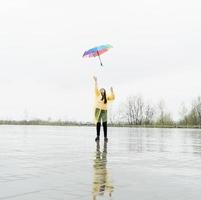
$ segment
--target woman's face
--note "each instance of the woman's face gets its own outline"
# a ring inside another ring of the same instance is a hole
[[[104,87],[103,89],[102,87],[100,90],[101,95],[104,95],[105,91]]]

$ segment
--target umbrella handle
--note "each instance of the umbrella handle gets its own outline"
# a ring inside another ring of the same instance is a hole
[[[99,58],[100,64],[102,67],[103,65],[103,64],[100,57],[98,50],[97,52]]]

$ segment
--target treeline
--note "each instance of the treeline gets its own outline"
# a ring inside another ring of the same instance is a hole
[[[163,127],[201,127],[201,98],[200,96],[193,100],[189,109],[183,103],[179,111],[180,119],[176,121],[172,118],[171,113],[167,109],[163,100],[162,100],[156,105],[147,102],[140,96],[131,96],[123,103],[119,107],[116,111],[111,110],[109,120],[111,124],[115,125],[115,124],[132,126]]]
[[[60,120],[55,121],[43,120],[38,119],[36,120],[0,120],[0,125],[42,125],[59,126],[83,126],[81,125],[85,126],[89,126],[93,124],[90,123],[84,122],[68,121],[64,121]]]
[[[171,114],[166,107],[164,102],[162,99],[156,106],[152,103],[145,101],[144,98],[138,95],[139,96],[130,96],[125,102],[121,104],[117,110],[109,110],[109,116],[108,123],[110,126],[145,127],[162,127],[167,128],[173,127],[180,128],[178,127],[185,128],[201,128],[201,96],[199,96],[193,100],[190,106],[188,107],[182,103],[179,112],[180,119],[176,121],[173,119]],[[13,120],[0,120],[0,125],[41,125],[62,126],[94,126],[94,122],[84,122],[68,121],[56,120],[58,121],[36,119],[34,120],[19,120],[21,121]]]
[[[201,126],[201,97],[199,96],[194,100],[193,101],[190,108],[188,108],[183,104],[181,109],[180,112],[181,120],[180,118],[179,124],[184,125],[197,125]]]

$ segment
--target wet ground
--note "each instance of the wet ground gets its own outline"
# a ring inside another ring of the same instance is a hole
[[[95,135],[93,127],[67,127],[13,126],[0,126],[0,200],[8,199],[15,200],[94,200],[102,199],[125,200],[197,200],[201,198],[201,130],[173,129],[141,129],[119,128],[109,128],[109,141],[106,145],[101,141],[99,145],[94,142]]]

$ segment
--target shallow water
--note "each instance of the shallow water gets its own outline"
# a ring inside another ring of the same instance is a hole
[[[174,129],[143,129],[121,128],[109,128],[109,141],[107,145],[102,142],[98,145],[94,142],[95,130],[93,127],[65,127],[19,126],[0,126],[0,200],[4,199],[21,200],[90,200],[88,199],[96,200],[100,199],[127,200],[131,199],[144,200],[198,200],[201,196],[201,130]]]

